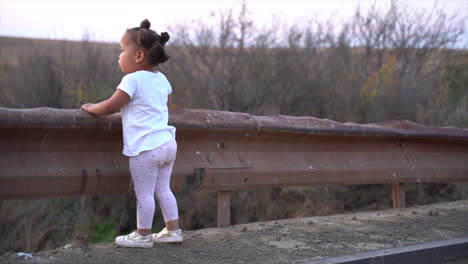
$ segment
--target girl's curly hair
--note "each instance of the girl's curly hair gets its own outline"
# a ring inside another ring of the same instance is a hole
[[[130,33],[132,38],[138,46],[140,46],[144,48],[151,63],[157,65],[166,62],[170,57],[166,54],[165,47],[165,43],[167,43],[170,38],[170,36],[167,32],[163,32],[159,35],[154,31],[150,29],[151,24],[148,19],[144,19],[140,24],[140,27],[130,28],[132,29],[127,29],[126,33]]]

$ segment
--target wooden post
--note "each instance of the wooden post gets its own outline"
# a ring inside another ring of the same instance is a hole
[[[218,227],[222,227],[230,225],[230,191],[218,191],[218,217],[217,221]]]
[[[393,183],[393,208],[404,208],[406,207],[405,198],[405,187],[404,183]]]

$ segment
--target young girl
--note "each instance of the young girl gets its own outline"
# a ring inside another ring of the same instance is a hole
[[[171,101],[170,95],[172,91],[170,84],[163,74],[155,70],[156,66],[170,59],[165,50],[165,44],[170,38],[168,33],[164,32],[159,35],[150,29],[150,22],[146,19],[141,22],[140,27],[125,30],[120,42],[121,50],[118,63],[122,71],[126,73],[114,94],[108,99],[96,104],[84,104],[81,108],[90,113],[100,115],[108,115],[121,110],[122,118],[124,148],[122,153],[129,157],[129,167],[137,199],[137,230],[125,236],[120,236],[115,239],[116,244],[125,247],[153,247],[153,242],[183,242],[182,232],[178,225],[178,210],[176,200],[170,188],[170,181],[172,170],[176,156],[177,146],[175,139],[175,127],[168,125],[168,106]],[[165,220],[166,226],[161,232],[151,235],[152,222],[155,209],[154,193],[158,201]]]

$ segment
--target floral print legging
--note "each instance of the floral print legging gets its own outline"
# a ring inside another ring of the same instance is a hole
[[[164,218],[165,222],[178,219],[178,211],[176,199],[170,188],[170,182],[172,170],[175,161],[177,150],[177,144],[174,138],[164,144],[152,150],[141,152],[140,154],[129,159],[129,165],[137,201],[137,228],[142,229],[151,229],[155,208],[155,201],[154,197],[156,197]]]

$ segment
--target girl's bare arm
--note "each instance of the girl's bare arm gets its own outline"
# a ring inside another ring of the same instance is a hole
[[[86,111],[93,114],[100,115],[109,115],[114,113],[120,111],[120,109],[130,101],[130,99],[129,95],[121,90],[118,89],[110,98],[99,103],[95,104],[88,103],[83,105],[81,108]]]

